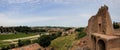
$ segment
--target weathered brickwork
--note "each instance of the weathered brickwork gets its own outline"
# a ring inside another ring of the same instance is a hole
[[[120,42],[120,33],[118,34],[115,33],[113,27],[111,19],[108,11],[108,7],[105,5],[103,6],[98,10],[97,14],[91,17],[88,22],[88,27],[87,25],[86,31],[88,35],[87,35],[89,38],[91,43],[90,46],[91,50],[120,50],[120,44],[119,46]]]

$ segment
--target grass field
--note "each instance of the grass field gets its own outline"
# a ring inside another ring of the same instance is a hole
[[[13,39],[26,37],[36,35],[34,34],[27,34],[21,33],[23,34],[8,34],[0,35],[0,40]]]
[[[35,34],[31,33],[33,34],[27,34],[23,33],[21,34],[6,34],[0,35],[0,47],[8,46],[11,42],[3,42],[2,40],[12,39],[21,38],[32,36],[37,35]]]
[[[6,46],[8,46],[10,42],[4,42],[0,41],[0,48]]]
[[[71,47],[72,43],[75,39],[75,35],[73,34],[71,35],[59,37],[52,41],[50,47],[53,47],[58,50],[68,50],[69,47]]]

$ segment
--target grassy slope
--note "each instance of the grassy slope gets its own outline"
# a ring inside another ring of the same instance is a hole
[[[25,37],[32,36],[36,34],[8,34],[6,35],[0,35],[0,40],[12,39]]]
[[[69,50],[67,48],[71,46],[73,41],[74,41],[75,37],[75,35],[74,34],[67,36],[63,36],[56,39],[52,41],[50,47],[53,47],[58,50]]]

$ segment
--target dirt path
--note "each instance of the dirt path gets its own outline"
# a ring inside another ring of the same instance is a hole
[[[37,35],[34,35],[34,36],[25,37],[23,38],[19,38],[13,39],[1,40],[4,42],[11,42],[18,41],[20,39],[22,40],[27,39],[35,39],[41,36]]]

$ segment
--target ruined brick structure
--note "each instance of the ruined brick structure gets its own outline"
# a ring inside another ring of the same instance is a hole
[[[108,7],[105,5],[103,6],[99,9],[97,14],[93,16],[89,19],[87,29],[86,27],[87,36],[89,37],[90,41],[88,42],[92,42],[88,45],[90,45],[91,50],[120,50],[120,33],[116,34],[114,31],[111,19],[108,11]]]

